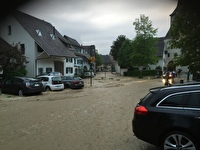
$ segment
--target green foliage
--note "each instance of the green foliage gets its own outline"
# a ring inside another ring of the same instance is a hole
[[[99,66],[103,64],[103,61],[101,55],[100,56],[97,52],[96,54],[96,66]]]
[[[147,38],[155,36],[157,32],[157,29],[154,29],[152,26],[152,21],[148,19],[150,18],[148,17],[147,17],[144,15],[140,15],[140,19],[136,19],[135,22],[133,22],[134,27],[135,25],[136,37],[138,36],[142,36],[143,38]]]
[[[122,45],[118,53],[118,63],[121,68],[127,68],[131,66],[130,61],[130,54],[132,53],[133,49],[132,47],[131,40],[127,39],[126,38]]]
[[[162,68],[161,66],[157,66],[155,69],[159,71],[163,69]]]
[[[113,45],[111,47],[111,51],[110,52],[113,57],[113,59],[117,61],[118,59],[118,53],[123,43],[126,39],[127,38],[123,35],[119,35],[121,36],[117,36],[119,37],[115,40],[117,41],[113,41]]]
[[[176,70],[176,65],[173,60],[169,62],[167,66],[167,70],[170,71]]]
[[[158,58],[157,55],[157,51],[156,46],[157,40],[154,36],[156,35],[157,31],[157,29],[155,29],[152,27],[152,23],[149,19],[149,18],[144,15],[141,15],[139,20],[138,18],[133,24],[135,27],[136,32],[136,36],[133,42],[133,51],[131,54],[131,64],[135,66],[146,66],[149,64],[155,64]]]
[[[199,7],[199,0],[191,0],[193,1],[181,0],[183,1],[179,1],[179,6],[173,20],[171,28],[169,33],[171,41],[170,42],[170,48],[180,48],[181,50],[181,55],[175,57],[174,63],[177,65],[185,66],[189,66],[189,68],[191,72],[195,72],[196,70],[200,70],[200,17],[200,13],[198,5]]]
[[[124,76],[131,76],[135,77],[150,76],[156,76],[157,74],[157,70],[141,70],[143,71],[139,70],[133,70],[125,72],[124,71]]]
[[[7,49],[1,47],[0,50],[0,66],[1,66],[0,70],[3,70],[3,78],[16,75],[23,76],[25,76],[27,72],[26,73],[25,66],[26,68],[25,64],[27,63],[26,59],[17,48],[17,46],[13,47],[11,47]]]
[[[113,56],[114,60],[118,61],[118,63],[121,68],[130,68],[134,66],[142,66],[144,67],[149,65],[150,64],[154,64],[158,61],[156,45],[157,43],[157,38],[153,37],[157,34],[157,29],[152,28],[152,23],[149,19],[149,18],[144,15],[142,15],[139,17],[141,18],[136,20],[133,24],[135,27],[136,32],[136,36],[134,40],[130,40],[126,38],[126,37],[122,35],[118,36],[117,40],[113,42],[113,44],[111,47],[111,55]]]

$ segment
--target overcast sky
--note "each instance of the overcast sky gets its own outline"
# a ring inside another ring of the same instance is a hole
[[[98,53],[104,55],[109,54],[110,48],[119,35],[125,35],[127,38],[132,39],[135,37],[135,32],[133,24],[136,18],[139,18],[141,14],[149,17],[149,20],[151,20],[154,28],[158,28],[157,37],[161,37],[165,36],[170,26],[170,15],[176,7],[178,0],[34,0],[26,3],[18,9],[19,10],[38,18],[46,21],[52,24],[63,36],[66,35],[77,40],[80,44],[85,45],[94,45],[98,51]]]

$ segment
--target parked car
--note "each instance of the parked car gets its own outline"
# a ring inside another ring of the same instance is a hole
[[[173,85],[169,87],[159,87],[150,89],[148,94],[143,98],[139,102],[136,106],[134,110],[134,115],[132,121],[132,127],[134,135],[138,138],[159,147],[163,150],[170,150],[174,149],[179,150],[200,150],[200,83],[196,83],[187,83],[177,85]]]
[[[25,77],[23,77],[16,76],[5,80],[1,83],[1,92],[4,93],[12,94],[16,94],[20,96],[22,96],[30,94],[39,94],[43,92],[44,92],[44,87],[41,81],[37,79],[33,78]]]
[[[84,80],[83,82],[82,78],[73,76],[61,76],[62,80],[64,84],[65,88],[73,88],[71,89],[79,88],[83,88],[84,86]]]
[[[47,75],[50,76],[62,76],[62,73],[58,72],[45,72],[41,74],[36,76],[36,77],[41,76]]]
[[[45,76],[40,76],[36,77],[36,78],[41,80],[44,86],[45,91],[55,91],[62,90],[64,89],[64,85],[60,76],[53,76],[43,75]]]

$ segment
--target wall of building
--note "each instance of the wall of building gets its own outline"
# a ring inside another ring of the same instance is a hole
[[[32,76],[36,75],[35,68],[35,57],[36,59],[35,52],[35,43],[31,36],[27,33],[24,29],[17,21],[14,17],[10,16],[11,17],[7,17],[5,20],[1,21],[0,26],[0,36],[8,43],[13,46],[18,45],[18,48],[20,48],[20,44],[25,44],[25,52],[26,58],[28,62],[26,65],[27,66],[26,69],[28,73],[27,76]],[[8,35],[8,28],[9,24],[11,27],[11,35]]]

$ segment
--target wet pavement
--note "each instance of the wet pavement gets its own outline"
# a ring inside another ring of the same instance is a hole
[[[92,85],[91,83],[91,79],[84,79],[85,83],[85,88],[74,90],[70,89],[66,89],[62,91],[52,92],[45,92],[41,95],[28,96],[24,97],[2,94],[0,96],[0,149],[3,150],[158,150],[155,147],[138,139],[134,135],[133,137],[131,122],[132,120],[134,107],[141,97],[142,98],[148,92],[149,88],[162,85],[161,79],[154,79],[146,78],[142,79],[118,76],[108,73],[98,73],[92,80]]]

